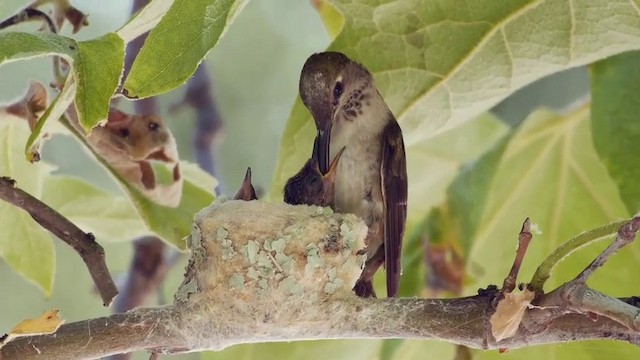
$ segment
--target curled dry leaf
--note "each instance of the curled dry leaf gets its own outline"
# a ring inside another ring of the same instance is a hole
[[[514,335],[517,331],[524,315],[525,311],[530,305],[535,296],[534,292],[526,289],[522,291],[516,292],[505,293],[503,298],[498,304],[495,312],[490,319],[492,334],[497,341],[508,338]]]
[[[24,96],[20,100],[5,107],[5,111],[10,114],[27,120],[30,128],[33,132],[38,119],[46,109],[48,104],[48,94],[46,88],[40,83],[36,81],[30,81],[28,89]]]
[[[30,81],[27,91],[23,97],[16,102],[11,104],[4,108],[0,107],[0,112],[4,111],[9,114],[26,120],[32,133],[29,138],[27,146],[28,160],[32,162],[40,160],[40,150],[43,140],[48,138],[49,134],[41,130],[44,123],[38,124],[39,120],[47,113],[47,107],[49,106],[48,93],[44,85],[36,81]],[[57,98],[52,103],[52,108],[57,99]]]
[[[49,2],[51,2],[53,6],[53,10],[51,16],[58,31],[63,27],[65,18],[73,27],[73,34],[77,33],[85,26],[89,25],[86,14],[71,5],[68,0],[58,0],[54,1],[44,0],[36,0],[28,7],[35,8],[44,5]]]
[[[437,294],[440,291],[447,291],[456,294],[460,294],[464,285],[465,271],[465,263],[463,255],[458,251],[454,245],[450,243],[440,244],[426,243],[424,252],[425,262],[428,270],[427,281],[428,288]]]
[[[111,107],[106,125],[95,127],[87,138],[88,145],[101,157],[125,180],[151,200],[163,206],[174,207],[179,205],[182,192],[183,178],[180,171],[177,147],[175,140],[169,129],[160,117],[152,115],[139,115],[129,114]],[[172,174],[165,185],[161,183],[158,171],[165,170],[161,167],[153,167],[154,162],[160,164]],[[73,125],[82,133],[84,133],[77,121],[77,114],[71,106],[67,112]]]
[[[176,142],[169,129],[160,117],[152,115],[138,115],[128,114],[111,107],[108,120],[105,125],[94,128],[88,137],[89,143],[107,162],[140,191],[152,200],[159,204],[172,207],[178,206],[181,197],[183,180],[180,172]],[[172,177],[169,184],[159,184],[157,173],[152,166],[152,162],[162,163],[172,170]]]
[[[36,319],[28,319],[24,320],[14,327],[9,334],[5,335],[0,342],[0,348],[15,338],[25,336],[49,334],[54,333],[65,321],[59,317],[59,309],[53,309],[46,311]]]

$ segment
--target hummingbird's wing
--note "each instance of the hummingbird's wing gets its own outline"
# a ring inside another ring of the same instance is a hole
[[[401,130],[394,118],[385,128],[383,132],[382,160],[381,173],[383,199],[385,204],[384,213],[385,218],[384,227],[384,240],[387,293],[387,297],[395,297],[398,290],[401,271],[401,257],[402,241],[406,219],[408,190],[407,189],[407,176],[405,152]]]

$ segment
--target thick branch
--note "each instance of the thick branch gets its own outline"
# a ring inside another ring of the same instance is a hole
[[[571,314],[560,317],[544,329],[522,327],[514,336],[497,343],[488,337],[488,321],[494,292],[467,298],[448,299],[362,299],[355,296],[323,303],[300,313],[296,322],[282,323],[274,313],[268,320],[257,316],[252,321],[222,322],[218,319],[228,319],[232,316],[248,320],[241,307],[230,307],[223,303],[211,304],[202,301],[200,306],[184,308],[179,306],[156,309],[139,309],[123,314],[115,314],[108,317],[63,325],[54,335],[44,335],[16,339],[0,350],[0,360],[20,359],[26,360],[46,358],[51,360],[75,358],[93,359],[116,353],[143,350],[158,350],[162,352],[178,352],[222,349],[235,344],[257,342],[290,341],[310,339],[402,338],[425,339],[439,339],[481,349],[517,348],[526,346],[595,339],[618,339],[640,345],[640,334],[604,317],[595,319],[583,315]]]
[[[134,312],[120,314],[62,325],[54,335],[44,335],[32,337],[19,338],[10,342],[0,349],[0,359],[4,360],[13,359],[51,359],[96,359],[105,356],[148,348],[156,347],[160,344],[165,344],[169,347],[178,347],[182,344],[180,336],[164,324],[171,324],[172,320],[171,309],[165,308],[156,309],[139,309]]]
[[[105,306],[109,305],[118,292],[106,265],[104,249],[96,242],[93,234],[84,232],[59,213],[39,200],[15,186],[15,181],[7,177],[0,177],[0,198],[28,212],[36,222],[72,247],[80,256],[86,265]]]

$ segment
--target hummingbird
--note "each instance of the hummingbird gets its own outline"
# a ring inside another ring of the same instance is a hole
[[[245,174],[242,184],[240,188],[234,197],[234,200],[238,200],[249,201],[258,199],[254,188],[251,181],[251,177],[252,175],[250,166],[248,167]]]
[[[341,149],[329,165],[320,166],[319,143],[318,145],[319,136],[317,136],[314,142],[313,152],[310,158],[299,172],[288,180],[284,188],[284,201],[289,204],[294,205],[304,204],[308,205],[325,206],[329,206],[333,208],[334,196],[334,185],[337,165],[344,148]],[[328,155],[324,155],[321,159],[328,159]],[[325,147],[327,153],[330,147]]]
[[[369,229],[365,241],[366,247],[360,252],[368,256],[363,271],[353,291],[360,297],[376,297],[372,282],[373,276],[380,266],[384,265],[386,270],[387,296],[392,297],[397,295],[401,270],[401,250],[407,210],[407,176],[405,152],[401,128],[375,85],[372,74],[362,65],[337,52],[324,52],[311,55],[303,66],[299,86],[300,97],[313,116],[318,132],[316,141],[317,151],[321,171],[328,158],[334,158],[340,153],[340,162],[335,164],[334,195],[334,211],[344,213],[353,213],[364,220]]]

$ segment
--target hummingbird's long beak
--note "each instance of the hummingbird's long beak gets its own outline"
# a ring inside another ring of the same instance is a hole
[[[320,171],[323,175],[328,173],[330,166],[330,143],[332,126],[332,122],[329,122],[323,129],[319,129],[314,146],[314,153],[316,154],[319,166]]]

